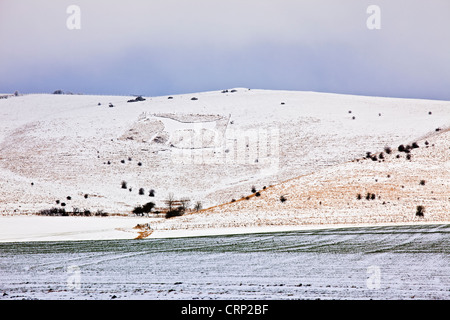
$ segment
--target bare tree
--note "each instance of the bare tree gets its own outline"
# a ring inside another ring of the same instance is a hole
[[[199,201],[197,201],[194,206],[194,208],[197,212],[201,210],[202,210],[202,203]]]
[[[165,200],[165,202],[168,208],[168,211],[172,211],[175,201],[174,195],[173,193],[169,193],[168,196],[167,200]]]
[[[191,200],[187,198],[184,198],[180,200],[181,206],[183,211],[185,211],[189,208],[191,201]]]

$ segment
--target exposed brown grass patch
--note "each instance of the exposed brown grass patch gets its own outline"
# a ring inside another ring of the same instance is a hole
[[[417,148],[411,151],[413,155],[412,161],[400,160],[391,155],[383,162],[375,162],[368,160],[357,162],[351,161],[309,174],[293,178],[259,191],[261,195],[255,198],[255,193],[223,204],[202,210],[202,215],[192,215],[172,221],[163,228],[172,229],[186,229],[199,228],[284,225],[381,223],[414,222],[420,220],[416,216],[416,206],[421,203],[428,209],[420,221],[450,221],[450,199],[447,194],[450,183],[450,172],[446,170],[450,157],[448,141],[450,134],[443,133],[433,136],[430,140],[434,148]],[[282,194],[289,200],[283,203],[279,200]],[[375,195],[374,199],[366,200],[367,193]],[[428,182],[424,185],[419,185],[420,178]],[[357,194],[361,194],[362,199],[357,201]]]
[[[141,231],[138,231],[138,236],[135,238],[133,239],[144,239],[151,235],[153,232],[153,231],[148,224],[143,224],[145,225],[138,224],[132,229],[136,229]]]

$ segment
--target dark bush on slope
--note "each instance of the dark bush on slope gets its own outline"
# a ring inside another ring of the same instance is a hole
[[[416,216],[423,217],[425,212],[425,207],[421,205],[418,205],[416,208]]]

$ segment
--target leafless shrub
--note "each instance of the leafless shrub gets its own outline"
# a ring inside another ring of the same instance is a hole
[[[201,208],[203,207],[201,202],[199,201],[197,201],[194,206],[194,208],[197,212],[203,209]]]
[[[418,205],[416,208],[416,216],[423,217],[425,212],[425,207],[421,205]]]

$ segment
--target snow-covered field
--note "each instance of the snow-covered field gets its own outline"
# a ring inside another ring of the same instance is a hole
[[[446,300],[450,297],[449,224],[419,226],[346,228],[275,233],[165,239],[42,242],[0,243],[0,299],[223,299],[435,299]]]
[[[138,224],[148,224],[148,218],[128,217],[68,217],[28,216],[21,215],[17,216],[6,216],[0,217],[0,242],[15,242],[20,241],[24,242],[33,241],[57,241],[119,239],[136,239],[139,235],[139,230],[133,228]]]

